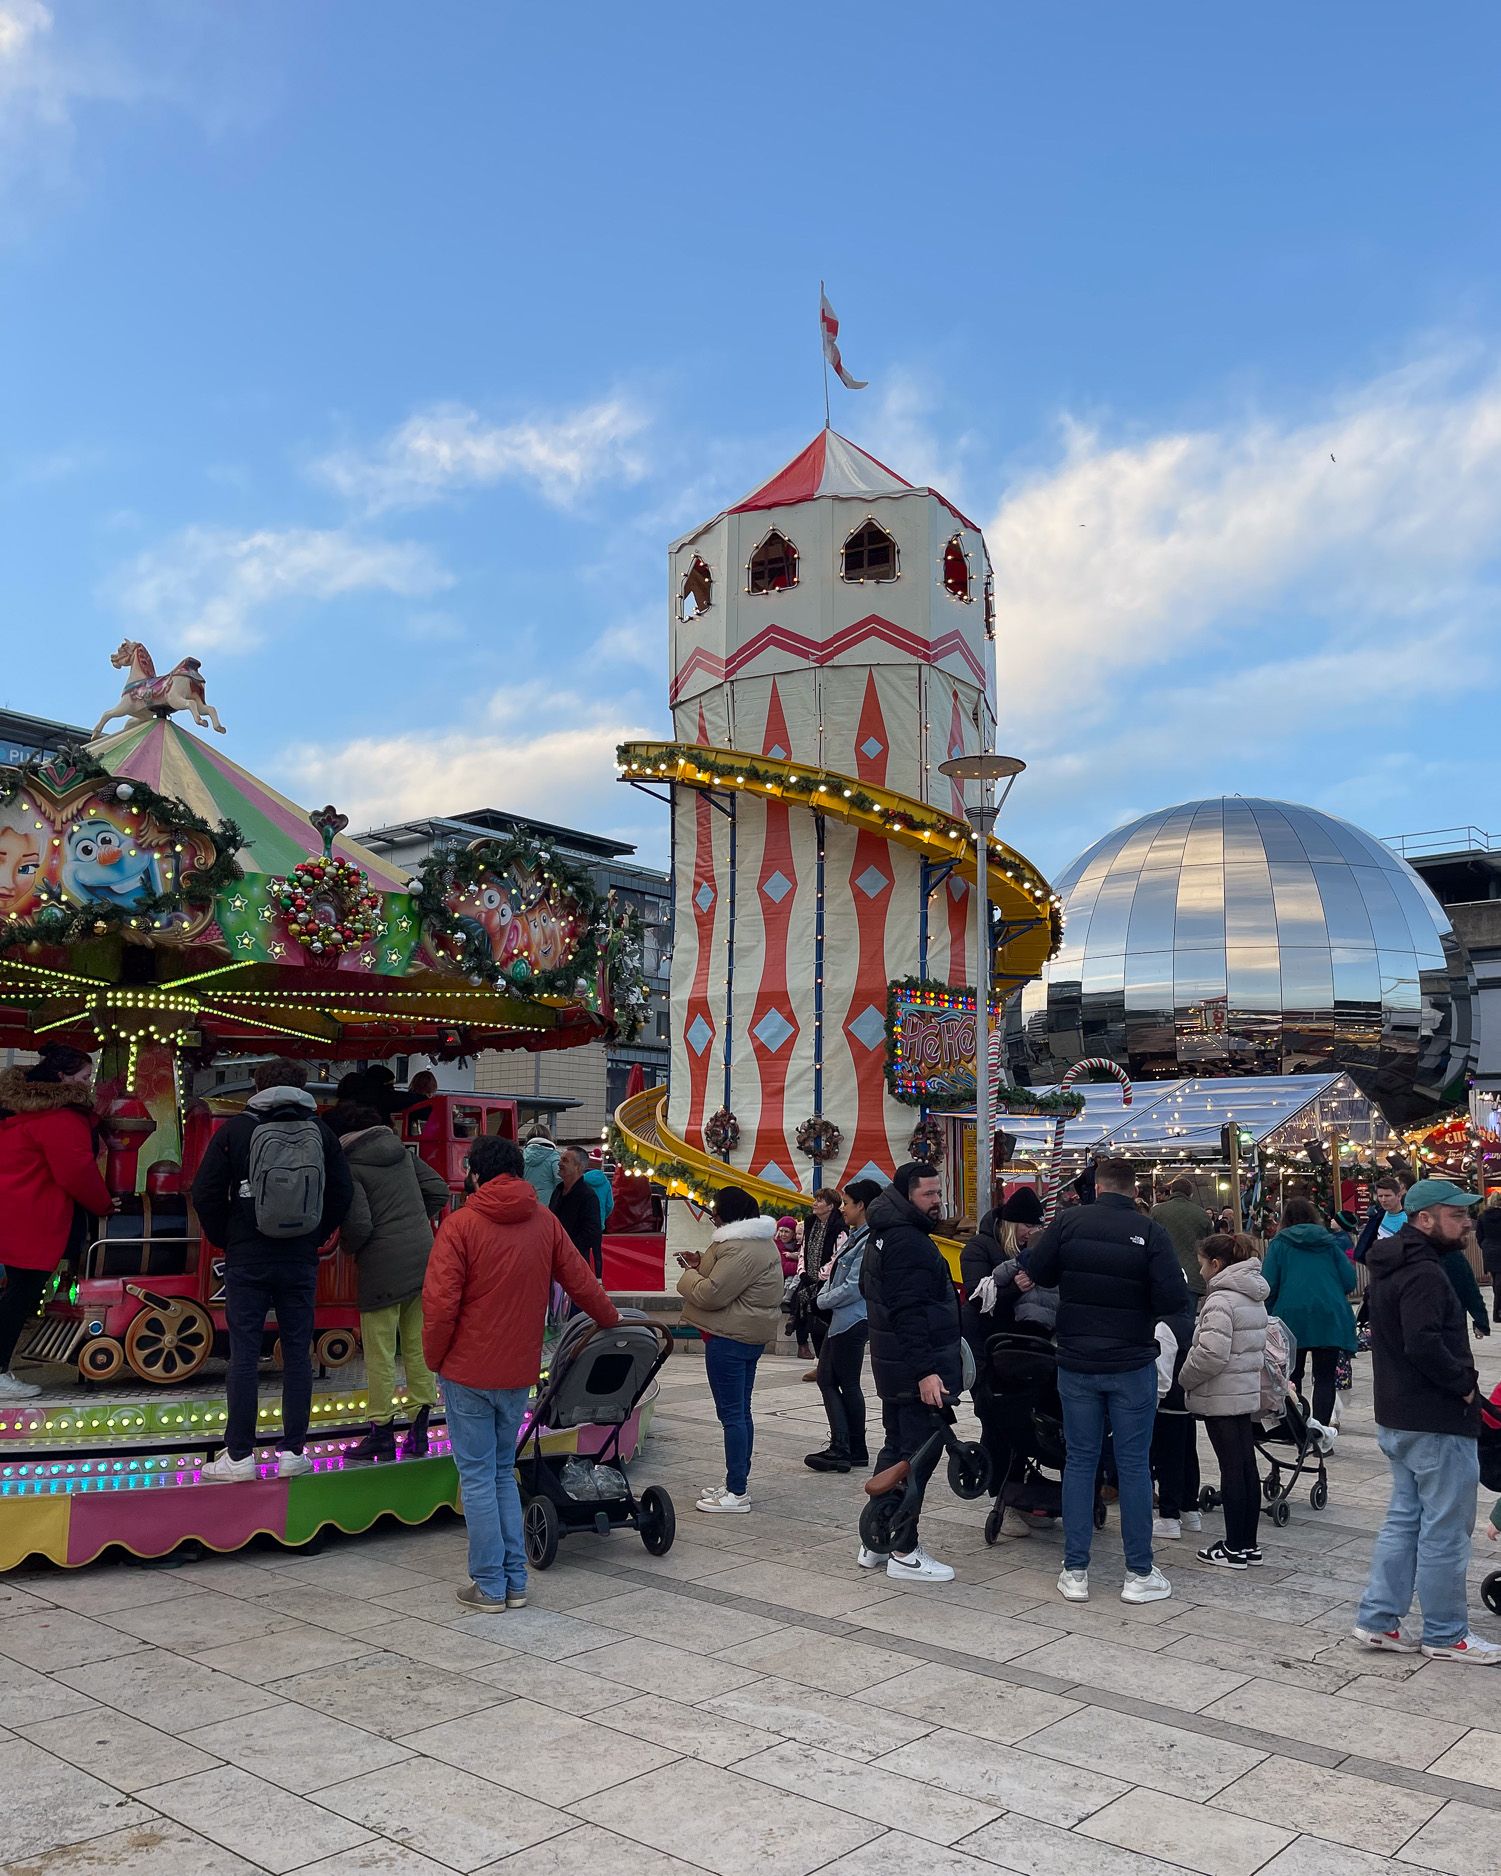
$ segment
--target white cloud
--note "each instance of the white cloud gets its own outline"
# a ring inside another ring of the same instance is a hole
[[[383,591],[406,597],[425,597],[452,585],[452,578],[420,544],[367,539],[342,530],[261,530],[247,534],[220,528],[190,527],[132,561],[114,583],[114,598],[144,623],[169,629],[196,648],[210,646],[241,650],[258,643],[257,615],[279,602],[300,597],[325,600],[360,591]]]
[[[362,737],[336,747],[298,746],[287,751],[282,765],[295,778],[297,799],[332,798],[362,828],[398,822],[428,814],[455,814],[485,806],[500,807],[557,823],[595,829],[613,824],[634,827],[640,815],[639,802],[617,783],[614,755],[620,741],[654,734],[629,707],[632,700],[595,707],[576,695],[534,684],[498,692],[490,711],[494,729]]]
[[[532,483],[549,502],[565,507],[595,484],[639,481],[646,465],[634,446],[648,419],[630,400],[617,396],[550,420],[535,418],[502,425],[487,425],[473,409],[458,405],[439,405],[413,415],[372,452],[340,451],[313,464],[313,474],[369,513],[427,504],[464,489],[487,486],[506,479]]]
[[[1066,707],[1075,728],[1124,683],[1204,652],[1236,617],[1296,610],[1315,621],[1329,651],[1378,656],[1384,639],[1426,620],[1432,630],[1491,602],[1479,583],[1483,567],[1501,545],[1501,374],[1465,383],[1459,359],[1444,356],[1377,380],[1333,405],[1317,420],[1289,424],[1257,418],[1219,429],[1161,435],[1137,443],[1108,445],[1096,430],[1068,423],[1063,464],[1024,482],[1004,499],[986,532],[996,572],[1002,692],[1026,696],[1030,713]]]

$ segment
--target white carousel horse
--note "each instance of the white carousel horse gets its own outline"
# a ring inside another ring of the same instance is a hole
[[[159,677],[145,645],[126,639],[110,660],[115,669],[129,668],[130,675],[117,706],[101,717],[93,732],[91,740],[100,738],[106,725],[119,716],[131,722],[144,722],[155,716],[166,717],[177,711],[189,710],[195,723],[225,733],[215,709],[206,702],[204,681],[197,658],[184,658],[169,672]]]

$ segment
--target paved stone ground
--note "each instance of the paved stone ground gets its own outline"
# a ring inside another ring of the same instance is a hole
[[[1062,1545],[1050,1532],[983,1545],[979,1507],[932,1488],[924,1539],[959,1569],[952,1586],[898,1587],[853,1565],[860,1480],[815,1477],[799,1461],[823,1433],[818,1399],[794,1361],[767,1360],[758,1387],[754,1515],[712,1519],[693,1513],[696,1490],[720,1472],[718,1437],[699,1360],[686,1354],[668,1364],[655,1431],[633,1473],[666,1484],[679,1502],[680,1542],[655,1560],[630,1536],[570,1538],[523,1612],[465,1618],[453,1603],[466,1549],[460,1522],[336,1541],[315,1558],[262,1550],[164,1572],[108,1566],[0,1577],[0,1869],[30,1876],[224,1876],[249,1871],[440,1876],[445,1872],[675,1876],[984,1876],[998,1869],[1034,1876],[1352,1876],[1384,1870],[1490,1876],[1501,1868],[1501,1672],[1361,1653],[1346,1639],[1387,1483],[1370,1428],[1368,1363],[1358,1376],[1322,1515],[1301,1498],[1285,1531],[1266,1530],[1267,1567],[1240,1577],[1198,1566],[1189,1543],[1162,1546],[1174,1598],[1142,1609],[1121,1606],[1115,1519],[1096,1547],[1089,1605],[1063,1605],[1053,1589]],[[1475,1578],[1501,1559],[1477,1534]]]

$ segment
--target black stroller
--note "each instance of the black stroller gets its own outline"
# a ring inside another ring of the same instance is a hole
[[[993,1417],[997,1433],[1010,1444],[1012,1459],[1006,1478],[998,1483],[995,1500],[984,1526],[985,1542],[990,1545],[997,1543],[1008,1506],[1028,1518],[1059,1518],[1062,1507],[1062,1474],[1066,1457],[1055,1347],[1047,1337],[1016,1331],[991,1335],[986,1345],[987,1417]],[[1104,1527],[1107,1510],[1097,1483],[1093,1515],[1096,1528]]]
[[[523,1503],[523,1531],[527,1561],[532,1568],[545,1571],[555,1559],[561,1535],[591,1529],[604,1536],[619,1525],[636,1528],[649,1554],[665,1555],[675,1538],[675,1510],[667,1492],[652,1485],[636,1499],[619,1454],[622,1431],[672,1351],[672,1334],[639,1311],[623,1310],[618,1326],[600,1330],[587,1315],[572,1317],[554,1348],[548,1374],[520,1430],[517,1448],[517,1475]],[[612,1427],[613,1432],[596,1453],[545,1454],[541,1448],[544,1433],[589,1425]]]
[[[1280,1529],[1290,1522],[1289,1496],[1301,1478],[1312,1477],[1309,1499],[1313,1510],[1323,1510],[1328,1500],[1327,1452],[1312,1429],[1309,1407],[1285,1380],[1296,1363],[1297,1345],[1288,1327],[1279,1317],[1269,1318],[1268,1359],[1264,1377],[1276,1373],[1276,1391],[1283,1393],[1280,1411],[1263,1413],[1252,1418],[1253,1447],[1269,1467],[1260,1487],[1271,1522]],[[1208,1511],[1222,1504],[1219,1489],[1205,1485],[1199,1494],[1199,1510]]]

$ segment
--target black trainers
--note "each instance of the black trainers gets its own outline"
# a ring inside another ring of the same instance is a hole
[[[804,1461],[805,1466],[815,1471],[826,1472],[848,1473],[851,1469],[851,1461],[849,1453],[831,1447],[806,1455]]]
[[[1248,1565],[1257,1566],[1263,1564],[1263,1554],[1260,1546],[1251,1546],[1245,1548],[1241,1553]]]
[[[1248,1566],[1248,1559],[1244,1553],[1230,1549],[1223,1541],[1217,1541],[1197,1551],[1196,1555],[1202,1561],[1220,1567],[1244,1571]]]

